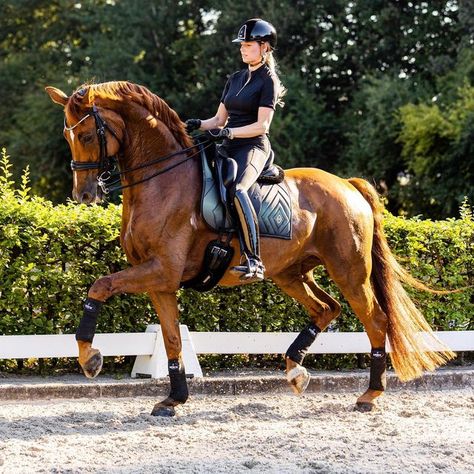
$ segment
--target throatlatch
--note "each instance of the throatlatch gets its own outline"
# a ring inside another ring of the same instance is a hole
[[[369,389],[383,391],[386,389],[386,355],[385,348],[379,348],[377,349],[372,349],[371,354],[370,376]]]
[[[168,361],[168,365],[170,381],[171,389],[170,394],[170,398],[178,402],[185,403],[189,395],[184,365],[177,359],[173,359]]]
[[[100,312],[103,302],[90,298],[86,298],[84,305],[84,312],[75,336],[77,341],[81,341],[88,342],[92,343],[95,333],[96,325],[98,316]]]
[[[309,348],[316,338],[321,331],[313,322],[308,327],[301,331],[300,333],[294,341],[290,346],[286,353],[286,357],[297,363],[301,365],[307,352]]]

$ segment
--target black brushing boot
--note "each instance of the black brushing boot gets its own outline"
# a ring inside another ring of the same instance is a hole
[[[171,417],[176,414],[175,409],[176,405],[184,404],[187,400],[189,395],[184,366],[179,359],[169,360],[168,363],[169,373],[171,389],[169,397],[155,405],[152,411],[151,416]]]

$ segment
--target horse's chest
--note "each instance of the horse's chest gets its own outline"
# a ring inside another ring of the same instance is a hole
[[[131,218],[122,221],[121,244],[129,262],[133,265],[140,264],[152,258],[161,258],[166,257],[170,252],[170,248],[178,244],[183,233],[181,228],[177,230],[176,228],[170,229],[166,227],[166,219],[160,218],[155,214],[151,212],[146,213],[147,218],[143,218],[143,214],[132,213]]]
[[[153,248],[153,236],[152,225],[144,225],[143,222],[137,222],[132,219],[130,219],[122,224],[121,245],[130,263],[135,264],[141,263],[149,258]]]

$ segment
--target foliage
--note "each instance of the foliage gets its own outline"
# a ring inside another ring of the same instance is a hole
[[[400,120],[402,125],[399,140],[402,145],[402,155],[405,160],[407,172],[411,177],[403,190],[408,202],[413,202],[416,195],[416,210],[422,212],[426,215],[453,214],[459,207],[466,195],[472,202],[474,198],[474,164],[472,158],[474,150],[473,146],[474,132],[474,87],[467,84],[458,90],[458,98],[447,107],[441,108],[435,104],[408,104],[400,108]]]
[[[106,208],[73,204],[55,205],[43,198],[31,195],[27,171],[18,189],[14,186],[9,158],[3,148],[0,177],[0,277],[3,283],[0,289],[0,334],[51,334],[74,333],[82,313],[82,302],[91,284],[100,276],[123,269],[127,264],[119,245],[120,206],[110,205]],[[452,289],[474,284],[474,222],[472,212],[466,202],[462,209],[462,218],[434,222],[427,220],[405,219],[386,214],[386,231],[393,250],[416,277],[436,288]],[[217,288],[203,295],[188,289],[179,293],[181,321],[192,330],[205,331],[298,331],[307,324],[308,316],[302,307],[275,287],[270,281],[259,284],[235,288]],[[434,329],[474,329],[472,317],[474,310],[473,291],[436,296],[418,293],[414,296]],[[103,308],[98,325],[98,332],[128,332],[143,331],[147,324],[156,323],[157,318],[146,296],[119,295],[112,298]],[[323,269],[317,269],[317,280],[330,294],[343,303],[342,315],[329,327],[330,331],[359,331],[363,328]],[[354,357],[312,357],[314,365],[321,367],[347,367],[354,363]],[[234,363],[243,359],[231,358]]]
[[[379,191],[387,196],[390,208],[393,212],[397,212],[400,206],[397,200],[396,192],[399,174],[406,168],[400,156],[402,147],[397,141],[401,127],[396,115],[399,108],[408,102],[413,94],[408,84],[401,82],[396,77],[384,78],[368,77],[365,81],[363,86],[355,95],[352,108],[347,112],[347,124],[345,134],[348,142],[343,169],[345,175],[354,176],[360,173],[367,179],[376,185]],[[419,90],[416,95],[421,95]]]
[[[465,195],[472,201],[474,194],[472,160],[472,124],[474,64],[474,53],[463,50],[454,69],[441,76],[432,84],[415,79],[401,80],[394,76],[367,77],[354,97],[353,106],[347,115],[345,135],[348,141],[343,168],[344,174],[360,174],[378,185],[380,191],[387,196],[389,209],[394,213],[408,215],[422,214],[426,217],[456,216]]]
[[[304,78],[298,75],[285,75],[285,85],[289,90],[284,98],[286,104],[282,110],[278,110],[273,121],[271,131],[271,135],[279,138],[272,142],[278,164],[285,168],[300,167],[316,167],[327,170],[334,169],[334,163],[338,160],[337,149],[329,138],[333,132],[338,127],[334,115],[326,110],[324,103],[320,100],[314,99],[305,86]]]
[[[69,151],[61,135],[62,119],[61,108],[52,105],[43,90],[45,85],[54,85],[69,93],[82,83],[124,79],[143,84],[162,97],[185,119],[192,117],[208,118],[215,113],[222,89],[229,74],[241,67],[236,45],[231,42],[240,24],[249,17],[262,16],[278,27],[279,39],[276,53],[280,66],[281,78],[288,88],[287,105],[276,113],[271,136],[278,160],[284,166],[317,166],[333,172],[365,176],[385,188],[390,211],[415,215],[424,212],[437,218],[457,215],[457,197],[447,206],[426,206],[431,196],[418,200],[416,190],[401,189],[399,179],[410,171],[398,134],[401,130],[398,109],[409,103],[430,105],[431,97],[437,97],[442,111],[457,101],[456,91],[465,82],[472,84],[474,72],[472,46],[474,39],[472,2],[462,1],[334,0],[236,1],[226,0],[162,1],[86,0],[75,2],[64,0],[10,1],[0,1],[0,144],[6,145],[15,158],[15,174],[29,164],[33,191],[55,202],[64,202],[70,188]],[[460,140],[449,142],[449,157],[469,156],[472,133],[471,121],[461,121]],[[426,173],[417,177],[422,189],[442,186],[432,175]],[[436,188],[435,199],[443,201]],[[453,181],[460,177],[453,173]]]
[[[0,334],[13,334],[71,333],[75,331],[82,313],[82,301],[87,293],[87,289],[99,275],[115,272],[125,267],[126,263],[119,246],[120,209],[112,204],[106,208],[79,206],[71,203],[56,206],[40,197],[29,195],[26,175],[20,190],[12,188],[10,166],[4,149],[2,157],[3,174],[0,179],[1,204],[0,209],[0,276],[2,283],[0,290]],[[116,297],[105,310],[98,327],[98,331],[129,332],[138,329],[144,329],[152,312],[144,296]],[[134,311],[134,307],[141,307],[139,312]]]

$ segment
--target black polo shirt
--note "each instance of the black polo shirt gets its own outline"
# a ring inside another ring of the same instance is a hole
[[[264,65],[252,72],[246,69],[237,72],[231,75],[226,84],[222,94],[221,101],[225,106],[229,115],[228,122],[226,126],[230,128],[245,126],[256,122],[258,117],[258,111],[259,107],[267,107],[275,110],[277,100],[278,84],[277,79],[268,66]]]

